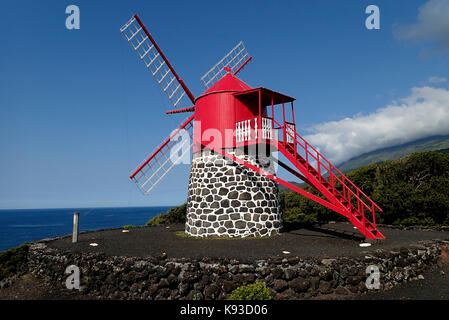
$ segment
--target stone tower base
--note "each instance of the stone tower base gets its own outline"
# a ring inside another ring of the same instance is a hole
[[[216,154],[211,154],[207,150],[193,155],[189,182],[187,216],[185,231],[187,235],[202,237],[215,236],[236,237],[259,236],[268,236],[279,233],[282,226],[281,219],[279,191],[276,183],[269,179],[228,159]],[[261,163],[268,164],[263,169],[274,174],[273,164],[269,157],[256,161],[252,156],[235,154],[249,163],[261,167]],[[229,153],[240,153],[240,149]]]

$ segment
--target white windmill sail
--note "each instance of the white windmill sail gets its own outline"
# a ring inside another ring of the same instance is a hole
[[[134,15],[120,30],[122,34],[130,44],[139,57],[168,97],[174,107],[180,105],[184,97],[188,97],[193,105],[195,99],[193,95],[176,72],[146,28],[138,16]],[[190,150],[192,146],[192,123],[195,115],[191,115],[181,126],[172,133],[130,177],[138,186],[144,194],[148,194],[167,174],[177,163],[177,159],[182,159]],[[172,110],[166,113],[176,113],[190,111],[194,111],[193,107],[176,110]],[[187,132],[188,137],[183,136],[180,142],[178,140],[179,134]]]
[[[148,195],[152,189],[156,186],[177,163],[177,161],[186,155],[191,150],[192,144],[192,131],[194,115],[192,115],[159,146],[151,155],[130,177],[138,186],[144,194]],[[178,141],[179,134],[185,132],[189,135],[180,141]]]
[[[186,95],[194,104],[194,97],[176,73],[167,59],[136,14],[119,30],[130,44],[134,50],[161,87],[164,92],[168,97],[174,107],[177,107],[181,102]]]
[[[224,76],[226,75],[226,69],[230,68],[233,72],[237,71],[241,67],[250,59],[251,59],[244,45],[243,41],[240,41],[237,45],[216,64],[205,74],[201,78],[202,81],[206,88],[209,88],[218,81]]]

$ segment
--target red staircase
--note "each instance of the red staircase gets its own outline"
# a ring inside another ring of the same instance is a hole
[[[377,205],[367,196],[351,181],[335,167],[303,138],[297,134],[293,124],[289,124],[282,126],[273,119],[274,123],[280,126],[276,129],[282,129],[283,141],[278,140],[274,142],[278,149],[295,167],[302,175],[305,181],[321,193],[328,201],[334,205],[332,209],[346,217],[367,239],[382,239],[386,237],[376,228],[375,215],[376,209],[382,212],[381,208]]]

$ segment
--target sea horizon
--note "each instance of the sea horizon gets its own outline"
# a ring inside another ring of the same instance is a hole
[[[17,246],[26,242],[34,242],[43,239],[67,235],[72,233],[73,227],[73,213],[79,211],[79,224],[80,232],[97,230],[109,228],[118,228],[127,225],[144,226],[148,220],[161,213],[164,212],[175,206],[123,206],[125,207],[90,207],[50,208],[0,209],[0,252]]]
[[[56,207],[28,208],[0,208],[0,213],[1,211],[18,210],[51,210],[55,209],[68,210],[70,209],[75,210],[96,209],[118,208],[166,208],[164,207],[172,208],[178,205],[166,206],[136,206],[124,205],[122,206],[98,206],[76,207]]]

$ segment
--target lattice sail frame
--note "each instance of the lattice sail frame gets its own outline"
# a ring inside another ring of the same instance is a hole
[[[224,76],[226,75],[226,70],[223,68],[231,68],[232,71],[236,71],[248,60],[249,54],[246,49],[242,40],[237,45],[216,64],[205,74],[201,78],[201,80],[206,87],[209,88],[218,81]]]
[[[166,175],[178,162],[177,161],[186,155],[191,149],[193,144],[192,140],[193,132],[193,116],[191,116],[183,125],[168,137],[161,146],[157,147],[150,157],[143,164],[131,177],[131,178],[145,195],[148,195],[151,191]],[[184,132],[188,132],[189,138],[183,137],[180,142],[177,141],[179,136]],[[177,152],[177,159],[174,161],[171,157],[172,152]],[[182,153],[179,155],[179,150]]]
[[[134,15],[120,30],[120,31],[133,48],[147,68],[151,73],[168,97],[174,107],[178,106],[182,100],[187,94],[182,86],[164,59],[162,53],[155,43],[148,36],[145,32],[143,26],[139,24],[139,23]]]

